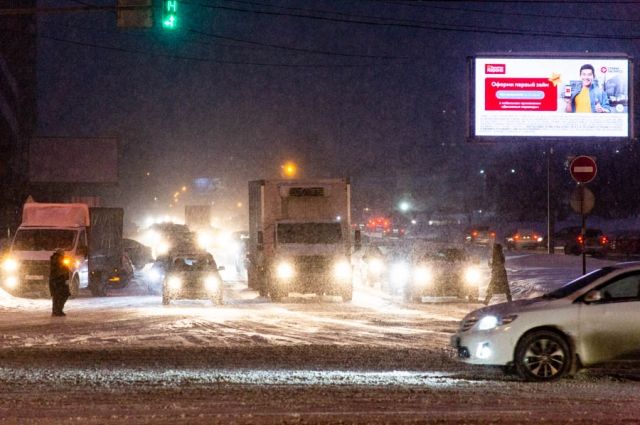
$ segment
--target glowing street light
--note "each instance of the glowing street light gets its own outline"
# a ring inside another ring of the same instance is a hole
[[[298,168],[296,164],[292,161],[287,161],[286,163],[281,166],[281,173],[284,178],[293,178],[297,176],[298,172]]]
[[[401,201],[399,205],[399,209],[403,212],[407,212],[410,208],[411,207],[410,203],[406,201]]]

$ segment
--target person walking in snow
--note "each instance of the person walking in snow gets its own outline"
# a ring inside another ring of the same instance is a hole
[[[487,293],[484,301],[484,305],[488,305],[491,299],[494,294],[505,294],[508,302],[512,302],[512,297],[505,267],[505,258],[503,252],[502,244],[496,243],[493,245],[490,265],[491,267],[491,278],[487,289]]]
[[[50,268],[49,287],[52,300],[52,316],[66,316],[63,311],[64,305],[70,295],[69,280],[70,274],[68,265],[64,263],[64,250],[60,249],[57,249],[50,258]]]

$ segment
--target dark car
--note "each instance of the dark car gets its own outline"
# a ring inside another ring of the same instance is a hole
[[[607,252],[609,243],[609,239],[600,229],[594,228],[586,228],[584,237],[581,235],[581,226],[565,227],[553,235],[555,247],[560,247],[568,255],[580,255],[583,251],[587,254],[595,256],[604,256]]]
[[[478,261],[473,261],[464,250],[457,248],[443,248],[431,253],[426,254],[412,265],[411,271],[405,287],[404,295],[405,301],[420,301],[423,296],[438,297],[455,297],[473,302],[477,301],[479,296],[479,285],[483,279],[483,274]]]
[[[629,258],[640,258],[640,230],[630,230],[621,232],[614,236],[609,243],[609,249],[608,254],[616,257]]]
[[[465,230],[464,241],[467,243],[472,244],[483,245],[487,246],[493,244],[495,240],[496,236],[496,231],[491,230],[490,226],[480,225],[468,228]]]
[[[543,246],[543,238],[541,234],[531,229],[516,229],[505,238],[506,248],[511,250],[526,249],[536,249]]]
[[[143,268],[147,264],[153,262],[152,251],[150,247],[146,246],[135,240],[124,238],[123,241],[123,245],[124,251],[131,261],[136,268],[139,269]]]
[[[222,267],[218,267],[212,255],[205,252],[190,254],[180,254],[172,256],[169,263],[164,277],[162,289],[162,303],[167,306],[171,300],[178,299],[210,299],[215,304],[222,304],[223,300],[223,283],[219,271],[225,269]]]

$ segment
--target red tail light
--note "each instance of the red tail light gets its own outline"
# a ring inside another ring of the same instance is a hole
[[[602,245],[606,245],[608,242],[608,238],[604,235],[603,234],[600,238],[600,244]]]
[[[473,231],[472,234],[473,238],[474,237],[478,236],[478,232],[477,231]]]
[[[520,235],[519,234],[515,234],[513,238],[515,239],[513,240],[517,240],[520,239]]]
[[[582,235],[578,235],[577,238],[577,240],[578,244],[582,244],[584,243],[584,239]]]
[[[495,238],[496,237],[496,233],[495,232],[491,232],[490,235],[491,238]]]

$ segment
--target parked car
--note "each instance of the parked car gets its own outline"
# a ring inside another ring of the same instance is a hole
[[[494,305],[474,311],[464,317],[456,334],[452,336],[451,343],[457,350],[459,359],[469,364],[500,366],[509,371],[514,368],[523,379],[535,381],[551,381],[576,371],[580,367],[587,367],[617,359],[640,359],[640,289],[640,262],[620,264],[599,269],[581,277],[541,297]]]
[[[479,285],[483,279],[483,274],[480,268],[479,261],[473,261],[463,249],[450,247],[441,249],[426,254],[413,263],[404,283],[404,301],[421,301],[423,296],[436,297],[455,297],[475,303],[479,297]]]
[[[543,236],[531,229],[517,229],[510,233],[505,239],[506,248],[515,250],[522,249],[535,249],[543,246]]]
[[[583,239],[580,226],[574,226],[562,229],[554,235],[554,241],[555,247],[561,247],[565,254],[581,255],[583,251],[587,254],[595,256],[604,256],[607,252],[609,243],[609,239],[600,229],[594,228],[587,228]]]
[[[483,226],[474,226],[466,229],[465,232],[464,240],[466,243],[482,245],[488,246],[494,243],[496,236],[496,232],[490,229],[490,227],[482,225]]]
[[[618,233],[609,240],[608,255],[625,258],[635,258],[640,257],[640,230],[629,230]]]
[[[215,304],[222,304],[223,300],[223,282],[219,273],[225,267],[218,267],[212,255],[205,252],[199,252],[191,254],[180,254],[172,256],[167,268],[162,287],[162,301],[163,305],[168,305],[173,299],[210,299]]]

